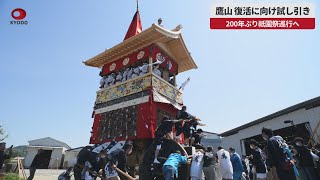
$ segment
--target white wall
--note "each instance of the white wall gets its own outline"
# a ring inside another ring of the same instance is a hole
[[[64,154],[66,149],[61,147],[62,148],[54,148],[52,152],[51,159],[49,165],[49,169],[56,169],[60,167],[62,162],[63,162],[62,159],[62,158]]]
[[[206,135],[202,138],[205,139],[220,139],[220,136],[216,134],[203,132],[204,135]]]
[[[81,149],[80,147],[79,149],[77,149],[73,151],[74,150],[70,151],[66,151],[65,154],[64,162],[63,166],[64,168],[73,167],[75,165],[77,156]]]
[[[203,134],[206,135],[202,138],[201,143],[204,147],[212,146],[215,151],[217,151],[217,149],[220,145],[221,147],[221,140],[220,136],[216,134],[208,133],[204,132]]]
[[[241,150],[240,140],[243,139],[261,134],[261,131],[263,127],[270,128],[273,130],[284,128],[289,126],[288,124],[284,124],[285,119],[286,120],[293,120],[294,124],[299,124],[309,122],[311,127],[312,131],[316,128],[317,124],[320,120],[320,107],[315,107],[317,108],[307,109],[309,110],[302,109],[295,111],[279,117],[270,120],[250,127],[239,131],[239,132],[233,135],[226,137],[225,136],[222,140],[222,145],[226,150],[230,147],[234,147],[239,154],[244,154],[244,148],[242,153]],[[319,136],[320,134],[320,127],[317,132]],[[316,137],[315,140],[317,140]]]
[[[25,158],[25,162],[24,166],[27,168],[29,168],[34,158],[38,151],[38,148],[27,147],[27,154]]]
[[[29,168],[33,160],[39,149],[48,150],[52,150],[51,159],[49,163],[49,169],[56,169],[57,167],[57,161],[58,163],[58,167],[60,168],[62,164],[63,163],[62,158],[63,157],[65,152],[67,149],[62,147],[57,148],[45,147],[34,147],[30,146],[32,147],[27,147],[27,154],[25,158],[25,162],[24,166],[27,168]]]

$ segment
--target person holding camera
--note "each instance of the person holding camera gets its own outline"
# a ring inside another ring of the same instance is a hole
[[[6,147],[6,143],[5,142],[1,142],[0,145],[0,180],[2,180],[3,174],[3,165],[5,160],[10,158],[12,154],[12,146],[8,149],[8,153],[7,155],[5,151]]]
[[[254,169],[255,169],[256,175],[256,179],[259,180],[266,180],[267,178],[266,160],[265,154],[263,152],[259,147],[259,146],[258,142],[253,139],[250,139],[249,143],[251,151],[251,154],[250,159]]]
[[[295,148],[297,152],[296,156],[298,160],[298,167],[299,173],[301,178],[305,180],[313,180],[317,179],[317,176],[315,170],[315,165],[313,161],[313,156],[312,158],[311,150],[305,145],[302,143],[304,142],[302,138],[300,137],[296,137],[294,140],[294,148]]]

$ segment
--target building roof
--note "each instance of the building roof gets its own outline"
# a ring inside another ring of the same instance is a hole
[[[196,69],[197,67],[186,46],[182,37],[181,32],[179,26],[173,30],[168,30],[162,27],[152,23],[152,26],[138,34],[129,38],[117,45],[107,50],[84,62],[85,65],[95,67],[102,67],[107,63],[109,63],[123,57],[151,44],[157,44],[164,50],[177,62],[178,66],[178,72],[180,73],[192,69]]]
[[[203,133],[216,135],[220,135],[217,133],[207,131],[203,131]]]
[[[289,113],[305,108],[305,109],[309,109],[320,106],[320,96],[315,98],[314,98],[298,104],[292,106],[279,111],[269,115],[256,120],[238,127],[225,132],[220,134],[220,136],[226,137],[237,133],[239,131],[264,122]]]
[[[26,147],[29,148],[36,148],[45,150],[48,149],[62,149],[66,147],[56,146],[48,146],[50,145],[44,146],[36,146],[30,145]]]
[[[29,146],[33,146],[50,147],[65,147],[67,149],[71,149],[71,147],[65,143],[61,141],[54,139],[50,137],[46,137],[44,138],[37,139],[35,140],[31,140],[27,142],[29,142]]]
[[[84,148],[83,146],[81,147],[79,147],[66,150],[67,151],[79,151]]]

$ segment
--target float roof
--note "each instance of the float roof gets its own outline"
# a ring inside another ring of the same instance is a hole
[[[178,71],[179,73],[193,69],[196,69],[197,67],[186,46],[182,37],[180,29],[178,27],[173,30],[168,30],[156,24],[152,24],[152,26],[138,34],[129,38],[115,46],[109,49],[84,62],[85,65],[100,68],[107,63],[109,63],[123,57],[151,44],[157,44],[177,62],[178,66]]]

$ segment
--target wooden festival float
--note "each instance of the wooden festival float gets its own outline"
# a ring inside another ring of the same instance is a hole
[[[183,106],[182,91],[177,88],[176,83],[176,77],[179,73],[198,68],[188,50],[182,37],[180,24],[174,30],[169,30],[158,24],[154,24],[146,30],[142,30],[139,12],[138,10],[135,14],[124,40],[124,41],[84,62],[86,66],[96,67],[101,69],[100,76],[104,77],[101,82],[101,89],[97,91],[95,105],[94,103],[93,123],[90,141],[91,144],[108,144],[114,139],[120,142],[127,140],[131,140],[135,143],[133,153],[128,160],[130,165],[134,166],[142,163],[143,159],[143,154],[150,145],[154,137],[154,133],[163,116],[167,116],[172,119],[176,119],[176,113]],[[160,76],[155,73],[153,67],[159,63]],[[139,68],[141,73],[133,75],[137,68]],[[131,78],[127,78],[130,71],[132,74]],[[102,83],[107,81],[107,85]],[[144,72],[141,71],[144,67]]]

